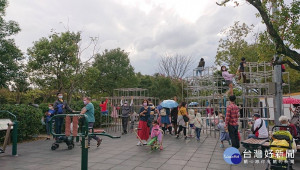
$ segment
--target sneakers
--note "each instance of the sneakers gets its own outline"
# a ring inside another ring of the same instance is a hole
[[[224,145],[222,144],[220,144],[220,148],[224,148]]]
[[[187,136],[185,136],[185,141],[187,138]]]
[[[178,133],[176,137],[178,140],[179,136]]]
[[[197,138],[197,141],[200,141],[200,138]]]
[[[228,141],[229,145],[231,145],[231,140]]]
[[[102,141],[102,139],[99,139],[97,142],[97,147],[99,147]]]
[[[143,144],[139,141],[138,140],[137,146],[141,146]]]
[[[161,150],[163,150],[163,146],[161,144],[160,149]]]

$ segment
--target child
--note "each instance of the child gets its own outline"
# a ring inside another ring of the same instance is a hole
[[[233,84],[232,80],[235,75],[233,74],[229,74],[229,72],[227,70],[226,66],[222,66],[221,68],[222,76],[225,80],[226,83],[229,87],[229,91],[228,91],[230,94],[231,97],[233,94]]]
[[[192,133],[194,131],[195,127],[194,128],[195,117],[195,113],[194,109],[190,109],[188,110],[189,118],[190,118],[189,121],[190,130],[188,132],[190,137],[193,137],[193,135],[191,135],[195,133]]]
[[[154,122],[153,120],[153,125],[151,133],[151,138],[157,137],[158,140],[160,144],[160,150],[163,150],[162,139],[162,133],[159,127],[157,120],[155,120]]]
[[[47,138],[46,140],[50,140],[50,128],[51,128],[48,123],[50,120],[55,111],[53,107],[53,104],[49,104],[48,107],[49,108],[48,112],[45,113],[46,119],[46,123],[45,121],[46,124]]]
[[[231,145],[231,143],[228,131],[225,130],[225,122],[224,124],[225,119],[224,116],[220,115],[220,120],[218,126],[218,127],[220,131],[220,139],[221,143],[220,147],[223,148],[224,148],[224,146],[223,141],[226,140],[228,141],[229,145]]]
[[[246,60],[243,56],[241,59],[241,60],[238,71],[237,70],[237,74],[239,74],[239,76],[238,80],[242,79],[240,78],[243,77],[243,83],[246,83],[246,74],[243,72],[245,72]]]
[[[196,116],[194,123],[194,125],[196,128],[196,135],[197,141],[200,141],[200,137],[201,131],[203,125],[201,117],[201,114],[199,113],[197,113]]]
[[[111,100],[111,106],[112,110],[111,113],[111,117],[114,119],[114,123],[117,124],[117,120],[119,116],[118,113],[117,108],[117,104],[113,105]]]

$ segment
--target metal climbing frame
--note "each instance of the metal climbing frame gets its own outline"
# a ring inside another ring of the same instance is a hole
[[[137,114],[142,105],[142,101],[145,99],[151,99],[153,104],[156,105],[158,102],[158,98],[153,97],[149,97],[149,93],[148,89],[138,88],[120,88],[118,89],[114,89],[113,97],[109,98],[108,110],[109,112],[108,116],[102,116],[101,119],[105,119],[105,123],[101,126],[107,131],[117,132],[121,132],[122,130],[122,125],[121,110],[121,106],[120,102],[122,98],[122,96],[124,97],[124,101],[123,102],[127,101],[129,105],[131,101],[131,97],[133,97],[132,113],[130,117],[130,123],[126,124],[128,125],[127,129],[129,130],[133,130],[135,125],[134,123],[137,122],[138,117]],[[113,107],[117,108],[118,117],[111,117],[112,113]]]
[[[241,73],[241,79],[243,79],[242,73],[246,76],[246,81],[238,80],[238,74],[233,81],[235,94],[237,98],[236,103],[240,108],[240,131],[244,133],[244,139],[249,131],[248,126],[248,121],[251,120],[251,115],[255,112],[260,113],[262,118],[266,121],[268,128],[270,120],[274,120],[274,116],[270,113],[271,109],[274,109],[273,104],[270,104],[270,100],[274,99],[274,93],[272,93],[273,86],[274,72],[273,68],[270,63],[264,62],[260,63],[256,62],[247,62],[245,72]],[[226,115],[226,107],[228,104],[228,96],[224,93],[229,89],[219,71],[220,69],[216,67],[206,67],[203,71],[201,76],[194,76],[197,69],[194,70],[193,76],[186,79],[187,83],[187,87],[185,89],[187,92],[186,100],[188,103],[193,102],[198,102],[199,106],[190,107],[188,108],[198,109],[198,112],[202,113],[202,119],[204,120],[205,124],[203,132],[208,133],[206,134],[217,136],[215,124],[219,123],[219,117],[214,114],[211,116],[206,115],[206,109],[210,106],[213,110]],[[284,72],[282,76],[286,83],[283,84],[283,89],[285,93],[284,97],[289,97],[290,91],[290,81],[288,72]]]

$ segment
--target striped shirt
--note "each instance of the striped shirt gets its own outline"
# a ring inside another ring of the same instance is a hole
[[[227,107],[226,117],[225,124],[226,125],[237,126],[238,124],[239,112],[239,110],[238,106],[232,103]]]

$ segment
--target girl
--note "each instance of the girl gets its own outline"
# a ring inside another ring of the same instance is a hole
[[[229,72],[227,70],[226,66],[222,66],[221,69],[222,75],[225,80],[226,83],[229,87],[229,93],[231,97],[233,94],[233,84],[232,80],[235,75],[233,74],[229,74]]]
[[[160,120],[162,127],[162,129],[165,135],[166,128],[167,129],[168,129],[171,136],[172,134],[172,128],[170,120],[170,109],[168,108],[164,108],[160,110],[160,115],[161,119]]]
[[[46,140],[50,140],[50,128],[51,128],[48,123],[53,115],[54,115],[55,111],[53,107],[53,104],[49,104],[48,107],[49,108],[48,112],[45,113],[46,117],[46,123],[45,121],[46,124],[47,138]]]
[[[117,124],[118,113],[117,110],[117,104],[113,105],[111,100],[111,107],[112,109],[111,116],[114,120],[114,123]]]
[[[162,133],[161,129],[160,129],[157,121],[155,120],[153,123],[153,125],[151,133],[151,139],[155,137],[157,137],[158,141],[160,144],[160,150],[163,150],[162,139]]]
[[[190,118],[189,121],[190,130],[189,131],[189,137],[193,137],[192,133],[193,135],[194,133],[193,132],[195,128],[194,126],[195,118],[195,111],[193,109],[189,109],[188,111],[189,117]]]
[[[225,130],[225,120],[224,116],[220,115],[220,120],[218,126],[217,126],[220,131],[220,139],[221,143],[220,147],[223,148],[224,148],[224,146],[223,141],[226,140],[228,141],[229,145],[231,145],[231,143],[228,131]]]
[[[181,131],[183,131],[185,138],[186,139],[187,139],[186,132],[186,122],[184,120],[183,116],[187,116],[189,119],[187,112],[187,108],[186,110],[187,105],[186,102],[182,102],[181,105],[180,110],[179,108],[178,119],[179,129],[177,134],[177,138],[179,138],[179,135]]]
[[[200,141],[200,137],[201,131],[203,125],[201,117],[201,114],[199,113],[197,113],[196,116],[194,123],[194,125],[196,129],[196,135],[197,141]]]
[[[140,118],[138,126],[138,131],[138,135],[141,139],[145,141],[144,144],[146,144],[149,137],[150,127],[148,127],[147,122],[149,119],[150,115],[150,111],[151,111],[150,107],[148,107],[148,100],[143,100],[143,105],[140,110],[139,113]],[[139,141],[137,144],[138,146],[143,144]]]

